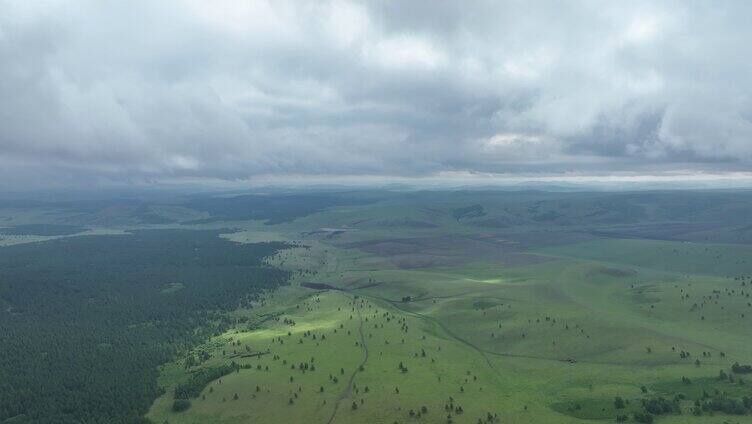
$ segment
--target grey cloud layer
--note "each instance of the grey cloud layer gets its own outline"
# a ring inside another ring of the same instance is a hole
[[[538,172],[681,169],[746,170],[752,161],[752,63],[750,53],[752,2],[421,2],[287,2],[185,1],[77,2],[0,0],[0,164],[6,177],[47,179],[199,177],[245,178],[260,174],[371,175],[427,175],[449,171]]]

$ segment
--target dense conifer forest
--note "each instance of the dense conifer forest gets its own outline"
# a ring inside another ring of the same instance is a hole
[[[157,383],[158,365],[170,360],[180,351],[225,328],[228,323],[222,312],[246,303],[263,290],[273,288],[287,281],[287,272],[264,265],[263,259],[287,247],[284,243],[237,244],[218,237],[219,231],[143,230],[126,235],[70,237],[51,241],[6,247],[0,257],[0,306],[7,312],[0,316],[0,423],[126,423],[145,422],[141,417],[162,390]]]

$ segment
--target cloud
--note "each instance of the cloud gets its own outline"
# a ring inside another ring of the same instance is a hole
[[[584,1],[570,2],[370,2],[335,0],[325,2],[192,0],[113,2],[82,0],[77,2],[0,0],[0,176],[10,185],[205,178],[244,179],[265,175],[318,175],[428,176],[461,173],[657,172],[680,169],[701,172],[730,172],[748,169],[752,162],[752,67],[747,54],[752,33],[744,21],[752,5],[743,1],[715,3],[685,1],[610,3]]]

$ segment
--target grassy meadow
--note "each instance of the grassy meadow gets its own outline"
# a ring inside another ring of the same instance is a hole
[[[540,234],[517,228],[505,234],[458,227],[457,222],[429,227],[390,217],[390,224],[337,232],[355,214],[348,206],[297,220],[294,224],[276,226],[278,238],[300,240],[306,247],[281,252],[271,260],[275,265],[298,271],[291,285],[268,294],[252,308],[235,311],[236,326],[197,349],[209,354],[205,363],[185,368],[185,357],[162,370],[165,395],[156,401],[147,416],[156,422],[187,423],[318,422],[322,423],[425,422],[576,423],[639,419],[645,401],[659,399],[676,409],[650,415],[657,422],[752,422],[750,415],[729,415],[719,411],[693,415],[694,402],[724,395],[739,399],[752,395],[752,380],[748,386],[740,374],[733,381],[718,378],[720,372],[730,375],[733,363],[749,363],[752,358],[752,320],[746,262],[751,250],[745,246],[636,239],[583,239],[569,234]],[[235,362],[238,370],[207,384],[185,412],[173,412],[173,388],[197,369]],[[571,243],[549,243],[549,239],[563,239]],[[302,229],[322,227],[326,230],[307,232]],[[228,237],[242,243],[240,234]]]

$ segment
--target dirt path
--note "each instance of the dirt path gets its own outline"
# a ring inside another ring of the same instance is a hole
[[[446,334],[463,344],[471,348],[480,354],[491,369],[499,376],[501,376],[501,374],[495,367],[487,356],[485,351],[474,344],[456,335],[438,320],[432,317],[422,314],[404,309],[398,306],[399,302],[392,301],[387,299],[380,299],[390,303],[394,307],[404,313],[415,316],[422,319],[433,323],[443,330]]]
[[[459,336],[453,332],[440,321],[433,317],[416,312],[407,310],[400,307],[401,302],[374,296],[367,296],[363,295],[363,297],[368,297],[386,302],[405,314],[414,316],[434,324],[443,330],[448,336],[478,352],[483,358],[487,364],[498,376],[502,376],[501,372],[495,367],[487,355],[499,357],[516,358],[565,363],[566,362],[563,358],[561,359],[531,355],[516,354],[495,352],[486,350]],[[635,366],[632,364],[627,364],[615,361],[599,361],[577,360],[577,363],[596,365]],[[644,366],[653,366],[647,364]]]
[[[369,354],[363,330],[363,320],[360,308],[357,304],[357,300],[353,298],[358,316],[359,320],[359,326],[358,330],[360,339],[360,344],[363,349],[364,355],[362,360],[350,376],[347,386],[338,397],[333,411],[326,424],[331,424],[335,417],[342,401],[351,394],[355,378],[361,367],[365,366]]]

